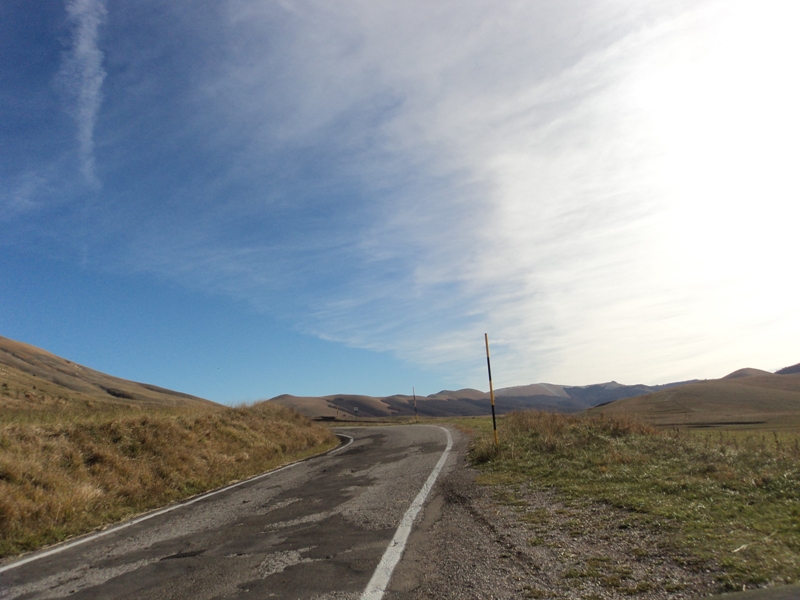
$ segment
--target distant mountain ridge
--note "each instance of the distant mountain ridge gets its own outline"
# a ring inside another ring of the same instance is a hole
[[[582,386],[569,386],[541,383],[495,389],[495,407],[497,414],[530,409],[564,412],[576,412],[617,400],[659,391],[666,388],[687,383],[683,382],[655,386],[637,385],[626,385],[613,381],[605,383]],[[384,397],[376,397],[357,395],[338,394],[320,397],[300,397],[284,394],[270,400],[291,407],[308,416],[327,418],[373,417],[410,416],[415,414],[413,397],[409,395],[395,395]],[[458,390],[443,390],[430,396],[417,396],[417,413],[421,416],[477,416],[491,414],[490,394],[473,388]]]
[[[621,384],[615,381],[583,386],[574,386],[540,383],[502,388],[495,391],[497,414],[532,409],[563,412],[591,411],[633,413],[659,424],[695,423],[730,422],[746,414],[748,419],[800,418],[800,363],[772,372],[750,368],[739,369],[718,380],[691,380],[652,386]],[[59,357],[39,348],[0,336],[0,408],[7,411],[50,410],[79,405],[92,410],[122,405],[133,406],[214,407],[216,403],[187,394],[111,376]],[[270,399],[311,417],[333,418],[411,416],[415,414],[414,398],[408,394],[381,397],[341,394],[318,397],[299,397],[286,394]],[[460,390],[443,390],[429,396],[417,396],[417,413],[422,416],[477,416],[490,414],[489,393],[466,387]]]
[[[610,406],[616,411],[623,405],[618,402],[647,397],[661,397],[673,389],[695,389],[706,382],[731,381],[750,387],[766,385],[764,379],[800,372],[800,364],[780,370],[776,373],[750,368],[739,369],[719,380],[690,380],[650,386],[641,384],[627,385],[614,381],[583,386],[573,386],[545,383],[539,383],[495,389],[496,409],[497,414],[529,409],[559,412],[576,412]],[[338,394],[320,397],[301,397],[286,395],[275,397],[272,401],[291,407],[310,417],[333,418],[411,416],[415,414],[413,397],[409,395],[395,395],[384,397],[375,397],[359,395]],[[479,416],[492,414],[489,393],[469,388],[459,390],[442,390],[430,396],[417,396],[416,409],[419,416]],[[778,377],[779,384],[769,383],[774,387],[790,383]],[[735,390],[748,389],[737,386]]]

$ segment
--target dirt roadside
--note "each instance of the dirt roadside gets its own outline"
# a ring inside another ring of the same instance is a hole
[[[595,599],[678,599],[709,595],[717,588],[714,569],[698,564],[670,547],[668,529],[652,523],[645,525],[634,514],[597,503],[567,503],[552,491],[540,491],[525,487],[487,487],[474,484],[477,473],[466,461],[467,439],[459,435],[456,462],[442,480],[413,533],[405,557],[396,570],[386,599],[508,599],[512,598]]]

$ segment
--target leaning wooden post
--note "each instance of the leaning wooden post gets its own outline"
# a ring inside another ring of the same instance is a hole
[[[495,403],[491,371],[490,356],[488,337],[488,333],[485,333],[485,339],[487,363],[489,380],[491,404],[493,426],[495,446],[499,445],[496,423],[495,408]]]

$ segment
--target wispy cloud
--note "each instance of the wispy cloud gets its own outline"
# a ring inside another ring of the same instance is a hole
[[[379,160],[362,160],[360,173],[371,197],[381,204],[380,219],[362,229],[359,244],[366,268],[350,280],[348,291],[309,299],[314,318],[309,330],[355,345],[390,351],[420,363],[460,370],[478,353],[482,331],[494,332],[506,377],[517,383],[541,378],[584,383],[610,377],[656,381],[748,360],[755,340],[780,339],[780,344],[757,348],[761,355],[788,351],[788,334],[800,325],[780,273],[796,246],[787,230],[777,239],[765,233],[770,228],[786,228],[770,218],[757,233],[736,215],[753,206],[748,187],[773,214],[797,211],[787,199],[798,191],[789,171],[774,168],[796,152],[783,142],[796,122],[785,98],[799,94],[783,77],[765,77],[753,66],[766,63],[779,74],[792,53],[763,46],[743,52],[734,40],[746,31],[767,43],[776,16],[748,23],[742,7],[708,2],[660,11],[635,7],[611,16],[594,3],[586,3],[580,36],[562,16],[528,4],[496,10],[477,2],[468,10],[426,9],[386,12],[360,4],[353,9],[349,39],[341,29],[317,29],[312,19],[309,36],[350,51],[344,79],[323,89],[335,97],[339,86],[402,98],[398,108],[380,121]],[[783,299],[743,306],[736,298],[759,296],[756,272],[770,271]],[[742,92],[741,75],[759,83],[761,100]],[[753,124],[767,118],[777,133],[766,134]],[[769,88],[783,109],[770,116]],[[313,70],[313,81],[335,77]],[[769,256],[780,256],[772,267],[765,264]],[[359,78],[349,71],[360,64]]]
[[[69,0],[66,4],[67,15],[72,31],[71,46],[64,56],[59,78],[69,98],[71,111],[77,126],[77,138],[81,171],[86,181],[93,186],[100,186],[95,172],[94,133],[97,116],[103,99],[102,88],[106,73],[103,67],[104,54],[99,47],[99,30],[106,18],[107,12],[104,0]]]
[[[39,199],[46,191],[52,193],[48,186],[46,178],[36,173],[26,172],[8,184],[0,184],[0,222],[13,219],[19,216],[32,211],[37,207]]]
[[[215,7],[212,26],[194,21],[204,16],[171,4],[168,36],[151,23],[130,30],[154,30],[145,52],[125,54],[126,92],[113,95],[119,146],[115,199],[97,215],[126,267],[157,272],[196,287],[239,297],[322,338],[380,351],[447,373],[458,383],[482,386],[482,333],[490,332],[503,385],[541,380],[578,385],[609,378],[656,383],[746,365],[754,355],[782,365],[800,333],[790,261],[797,253],[798,184],[792,170],[798,159],[797,90],[790,75],[798,48],[787,18],[777,18],[783,4],[774,2],[756,19],[744,3],[715,0],[657,5],[639,2],[511,3],[452,0],[393,3],[301,1],[260,4],[235,0]],[[66,65],[76,85],[84,171],[93,178],[92,139],[104,75],[96,31],[105,14],[100,3],[70,3],[76,41]]]

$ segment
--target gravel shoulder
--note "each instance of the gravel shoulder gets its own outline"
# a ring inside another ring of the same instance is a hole
[[[538,490],[525,486],[482,486],[475,483],[477,473],[466,461],[467,439],[460,435],[454,464],[443,478],[412,535],[406,555],[396,570],[386,599],[432,598],[445,599],[567,598],[616,599],[620,598],[675,599],[709,595],[713,590],[715,573],[675,550],[669,543],[669,529],[656,523],[643,523],[635,514],[598,503],[568,503],[555,492]]]

